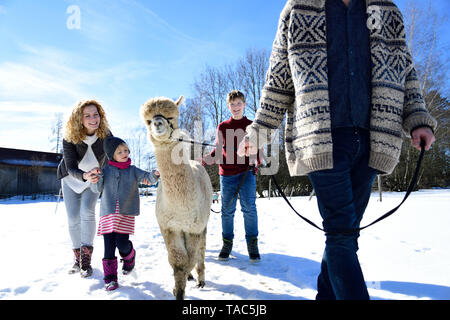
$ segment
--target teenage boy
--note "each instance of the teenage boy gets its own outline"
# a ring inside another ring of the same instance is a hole
[[[237,196],[234,196],[239,185],[241,185],[238,192],[242,211],[243,212],[247,246],[250,260],[252,262],[256,262],[260,260],[260,256],[257,243],[258,227],[257,211],[255,202],[256,198],[256,177],[255,172],[250,165],[250,157],[239,157],[237,154],[237,147],[245,135],[245,130],[252,122],[243,115],[246,106],[245,97],[243,93],[237,90],[233,90],[227,94],[227,105],[231,114],[231,118],[219,124],[217,129],[216,146],[213,151],[202,159],[202,165],[211,165],[219,162],[219,170],[222,205],[221,211],[223,246],[218,258],[223,261],[228,260],[233,245],[234,231],[234,214],[236,210]]]

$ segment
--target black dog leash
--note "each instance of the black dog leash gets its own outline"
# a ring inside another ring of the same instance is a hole
[[[406,193],[403,199],[400,204],[369,224],[363,227],[350,229],[337,232],[329,232],[318,226],[315,223],[298,213],[287,198],[276,180],[275,176],[273,174],[271,177],[278,191],[287,203],[291,208],[299,217],[312,226],[319,230],[324,231],[327,235],[350,234],[355,233],[367,228],[385,219],[397,211],[406,200],[409,196],[416,186],[419,174],[420,169],[424,155],[425,151],[425,143],[422,139],[421,144],[421,150],[414,174],[412,178]]]

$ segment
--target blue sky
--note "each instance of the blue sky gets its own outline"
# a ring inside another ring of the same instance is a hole
[[[140,105],[150,97],[159,96],[177,97],[182,94],[188,97],[193,94],[192,83],[206,65],[219,66],[237,61],[250,48],[271,48],[280,12],[285,4],[285,0],[171,0],[39,0],[0,0],[0,143],[1,147],[47,151],[51,148],[48,141],[52,119],[56,112],[68,113],[78,99],[95,98],[104,104],[114,135],[127,136],[130,129],[140,125],[139,112]],[[66,22],[72,15],[66,12],[70,5],[76,5],[80,10],[80,29],[69,29]],[[450,12],[450,0],[433,0],[433,5],[443,12]],[[395,2],[403,9],[405,0]],[[426,0],[414,0],[420,5],[425,4]],[[448,32],[445,43],[450,43]]]

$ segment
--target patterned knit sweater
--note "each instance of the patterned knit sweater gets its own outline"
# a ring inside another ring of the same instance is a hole
[[[310,172],[333,168],[330,107],[328,89],[325,0],[288,0],[280,16],[276,37],[274,41],[268,70],[259,108],[253,124],[246,129],[252,142],[257,138],[260,129],[277,129],[287,112],[285,139],[286,158],[291,176],[305,175]],[[385,173],[391,173],[399,161],[403,134],[409,135],[414,128],[428,126],[434,129],[437,123],[427,111],[413,62],[405,41],[405,30],[401,13],[391,0],[366,0],[369,15],[375,9],[379,14],[369,21],[372,68],[372,81],[370,132],[370,155],[369,166]]]

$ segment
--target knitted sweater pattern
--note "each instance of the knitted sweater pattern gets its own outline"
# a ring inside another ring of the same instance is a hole
[[[305,175],[310,172],[333,168],[333,163],[330,106],[328,88],[325,0],[288,0],[280,16],[276,37],[273,44],[269,67],[258,110],[253,123],[247,130],[251,139],[255,139],[260,128],[269,129],[278,129],[286,113],[285,146],[287,162],[291,176]],[[378,24],[370,29],[370,46],[372,65],[372,80],[370,128],[370,153],[369,166],[385,173],[391,173],[399,160],[404,134],[409,135],[412,129],[422,126],[436,127],[436,122],[427,111],[411,56],[406,44],[404,23],[401,13],[391,0],[366,0],[369,15],[372,8],[380,13]]]

